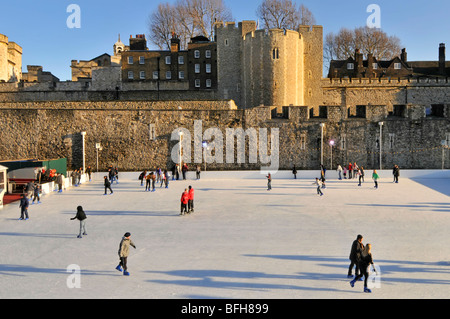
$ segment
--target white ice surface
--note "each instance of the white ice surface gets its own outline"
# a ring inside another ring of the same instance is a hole
[[[178,298],[261,298],[289,299],[310,298],[450,298],[450,179],[421,177],[410,179],[401,176],[399,184],[394,184],[389,174],[384,174],[376,191],[369,176],[360,188],[355,180],[339,181],[331,177],[322,197],[318,197],[311,178],[298,179],[273,177],[272,191],[267,191],[265,178],[239,178],[237,173],[215,178],[213,172],[204,172],[200,181],[191,180],[170,182],[169,189],[157,188],[155,193],[145,192],[137,179],[138,173],[121,174],[120,183],[113,185],[114,195],[103,196],[101,173],[94,180],[60,194],[56,193],[43,196],[42,203],[29,206],[30,221],[18,221],[19,211],[18,203],[7,204],[0,211],[0,298]],[[373,294],[364,294],[362,281],[351,289],[347,275],[350,247],[357,234],[364,234],[364,243],[371,243],[374,261],[380,268],[380,288],[373,288]],[[129,231],[138,249],[132,249],[128,262],[131,276],[126,277],[116,270],[118,244],[123,234]],[[180,194],[189,184],[195,188],[195,214],[179,216]],[[70,220],[80,204],[88,214],[87,225],[88,235],[77,240],[79,222]],[[71,263],[81,267],[80,288],[68,288],[67,279],[71,274],[66,269]]]

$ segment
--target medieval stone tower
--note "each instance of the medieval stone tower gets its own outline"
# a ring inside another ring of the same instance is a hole
[[[314,107],[321,103],[322,99],[320,80],[322,76],[323,31],[321,26],[300,26],[298,31],[274,29],[268,30],[256,30],[256,21],[244,21],[239,23],[237,29],[234,23],[217,23],[215,33],[217,45],[218,69],[218,93],[220,98],[227,99],[233,99],[242,109],[260,105],[271,106],[306,105]]]
[[[18,82],[22,77],[22,48],[14,42],[9,42],[8,37],[4,35],[0,34],[0,81],[9,82]]]

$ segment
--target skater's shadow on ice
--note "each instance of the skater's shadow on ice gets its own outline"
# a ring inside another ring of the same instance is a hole
[[[355,206],[361,206],[380,207],[384,207],[405,208],[410,208],[422,211],[429,211],[446,212],[450,212],[450,203],[412,203],[410,204],[398,204],[400,205],[392,204],[348,204],[346,205]]]
[[[229,271],[230,270],[206,270],[177,270],[164,272],[154,271],[148,271],[148,273],[163,274],[178,277],[182,277],[181,279],[167,280],[157,279],[148,281],[154,283],[163,284],[201,287],[206,288],[236,289],[251,290],[281,289],[300,290],[331,291],[337,291],[337,289],[329,288],[323,288],[307,286],[300,286],[289,284],[255,282],[255,280],[261,280],[265,279],[272,280],[284,280],[307,279],[310,274],[292,275],[269,274],[261,272]],[[328,281],[331,275],[324,275]],[[229,281],[230,277],[237,280]],[[337,275],[333,275],[333,279]],[[244,281],[251,280],[251,282]]]
[[[150,217],[148,216],[160,217],[164,216],[169,217],[178,217],[179,214],[171,212],[163,211],[108,211],[104,210],[106,211],[86,211],[86,215],[89,216],[139,216]],[[73,215],[73,212],[66,211],[62,214]]]
[[[41,233],[22,233],[4,232],[0,232],[0,236],[8,236],[27,237],[35,237],[54,238],[72,238],[74,237],[73,234],[56,234],[52,233],[47,234]]]
[[[59,274],[63,274],[67,275],[67,274],[72,273],[65,268],[42,268],[24,265],[20,265],[0,264],[0,275],[19,276],[23,276],[27,273],[40,273]],[[93,275],[97,276],[100,275],[104,275],[111,276],[116,274],[116,272],[110,271],[101,271],[81,270],[81,275]]]

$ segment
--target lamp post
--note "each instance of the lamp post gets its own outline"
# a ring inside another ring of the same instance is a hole
[[[82,146],[83,162],[83,166],[82,164],[83,170],[83,175],[85,172],[85,138],[86,132],[84,131],[81,132],[82,140]]]
[[[378,123],[380,127],[379,145],[379,158],[380,166],[380,170],[382,170],[382,128],[384,123],[382,122],[378,122]]]
[[[335,142],[333,141],[335,140],[331,140],[329,141],[330,149],[330,170],[332,169],[333,157],[333,146]]]
[[[101,145],[100,143],[96,143],[95,148],[96,146],[96,153],[97,157],[96,162],[96,168],[98,174],[98,153],[100,149],[100,151],[102,150]]]
[[[320,164],[323,165],[323,129],[325,125],[324,123],[320,123],[321,131],[321,159]]]

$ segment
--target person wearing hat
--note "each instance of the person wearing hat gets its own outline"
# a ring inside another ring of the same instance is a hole
[[[118,253],[119,254],[120,262],[118,266],[116,268],[117,270],[122,272],[123,270],[123,275],[128,276],[129,276],[129,272],[127,270],[127,259],[129,255],[129,251],[130,247],[131,246],[136,249],[136,247],[132,240],[130,238],[131,234],[127,231],[122,238],[121,243],[120,241]]]
[[[86,219],[87,217],[81,205],[77,207],[77,212],[75,217],[71,218],[71,220],[78,219],[80,222],[80,228],[79,235],[76,237],[78,238],[82,238],[82,235],[87,235],[86,230]]]

